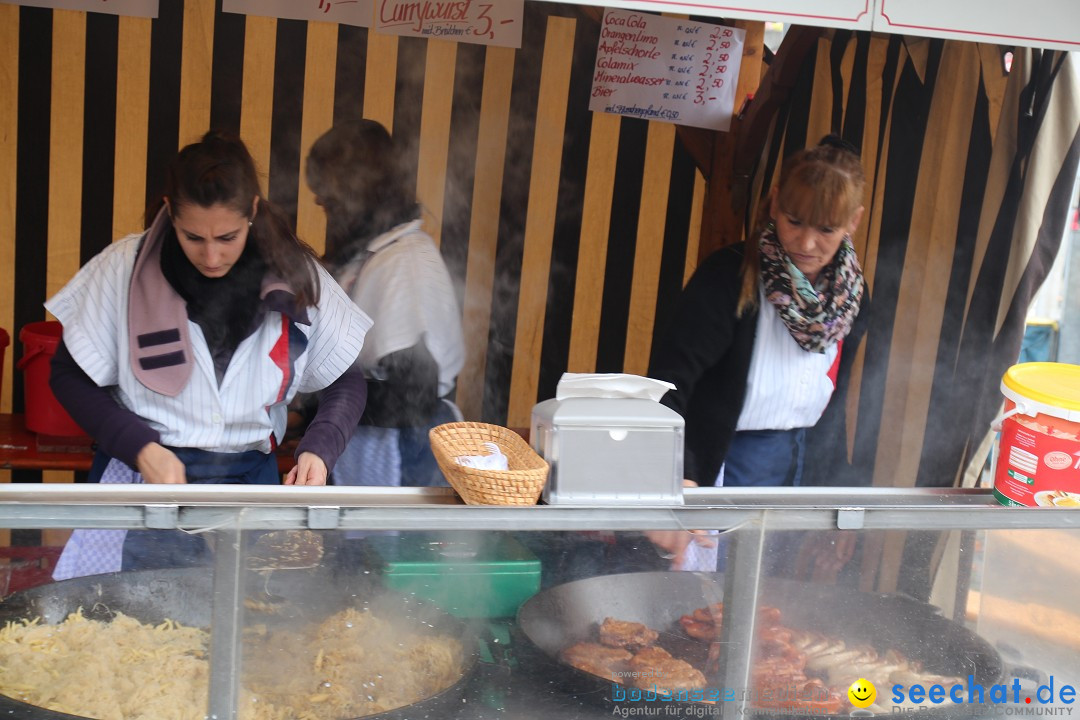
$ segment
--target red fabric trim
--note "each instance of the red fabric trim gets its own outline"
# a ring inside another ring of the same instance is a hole
[[[289,371],[289,328],[290,322],[289,318],[282,314],[282,329],[281,334],[270,352],[270,357],[275,364],[281,371],[283,376],[281,385],[277,395],[276,402],[281,402],[284,398],[291,379]]]
[[[282,326],[281,333],[271,350],[269,356],[282,373],[282,382],[276,397],[276,402],[281,402],[284,398],[291,381],[290,372],[289,341],[290,319],[282,313]],[[270,436],[271,453],[276,451],[278,445],[275,435],[271,431]]]
[[[834,391],[836,389],[840,360],[842,355],[843,339],[837,342],[837,353],[831,366],[827,374],[832,383]]]

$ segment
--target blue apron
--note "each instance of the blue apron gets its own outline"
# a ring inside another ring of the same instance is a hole
[[[254,451],[235,453],[219,453],[190,448],[170,448],[184,464],[188,484],[243,484],[280,485],[280,478],[275,455]],[[212,556],[206,542],[202,537],[177,530],[132,530],[127,533],[123,546],[122,570],[171,568],[207,565],[212,562]]]

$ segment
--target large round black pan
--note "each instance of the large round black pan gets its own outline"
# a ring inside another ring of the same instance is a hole
[[[86,618],[109,621],[118,611],[144,622],[155,624],[167,619],[189,626],[210,627],[212,579],[207,568],[138,571],[91,576],[58,582],[15,593],[0,601],[0,623],[40,617],[45,624],[57,624],[81,607]],[[316,622],[346,607],[369,607],[378,617],[406,621],[410,624],[460,639],[465,650],[462,679],[439,693],[418,702],[386,712],[364,716],[364,720],[393,720],[410,717],[439,717],[442,710],[460,707],[462,694],[477,662],[472,626],[414,598],[384,593],[372,584],[339,583],[320,571],[275,571],[268,576],[249,572],[247,597],[260,602],[269,599],[281,606],[280,623]],[[73,716],[30,705],[0,694],[0,717],[16,720],[86,720],[81,716]],[[274,614],[249,614],[248,621],[274,623]]]
[[[595,627],[607,617],[642,623],[662,633],[661,640],[685,647],[688,641],[677,622],[681,616],[706,605],[723,601],[723,574],[680,572],[648,572],[608,575],[570,582],[541,591],[521,606],[516,622],[527,643],[540,650],[535,659],[545,663],[546,670],[568,692],[612,704],[612,681],[576,669],[559,660],[559,651],[577,642],[595,639]],[[881,653],[891,648],[920,663],[928,673],[966,678],[972,674],[975,682],[989,688],[1003,675],[1001,656],[986,641],[960,625],[942,616],[935,607],[898,595],[864,593],[842,587],[805,584],[786,580],[764,580],[759,603],[779,608],[783,614],[782,623],[788,627],[811,630],[840,638],[849,644],[868,644]],[[679,708],[682,717],[702,717],[705,704],[664,702],[665,718],[676,715],[666,707]],[[919,717],[943,716],[945,709],[919,712]],[[709,678],[710,687],[718,687],[716,678]]]

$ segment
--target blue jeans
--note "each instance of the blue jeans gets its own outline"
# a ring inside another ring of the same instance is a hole
[[[790,430],[760,430],[736,432],[725,458],[723,486],[728,487],[745,487],[800,486],[805,454],[805,428]]]
[[[725,487],[761,487],[800,486],[805,456],[805,429],[781,430],[741,431],[736,433],[725,459],[723,483]],[[767,575],[777,575],[796,553],[805,533],[785,531],[767,536],[761,570]],[[722,534],[718,541],[718,571],[726,568],[727,539]]]
[[[437,409],[425,425],[400,429],[398,443],[401,459],[401,484],[406,487],[429,486],[440,486],[445,487],[449,485],[439,468],[430,447],[429,432],[434,426],[458,420],[452,408],[444,402],[440,402]]]

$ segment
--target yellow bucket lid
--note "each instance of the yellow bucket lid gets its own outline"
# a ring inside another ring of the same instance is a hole
[[[1031,362],[1014,365],[1007,370],[1002,379],[1002,391],[1011,390],[1010,399],[1016,400],[1013,394],[1021,396],[1047,408],[1057,408],[1071,415],[1068,411],[1080,412],[1080,366],[1062,363],[1044,362]]]

